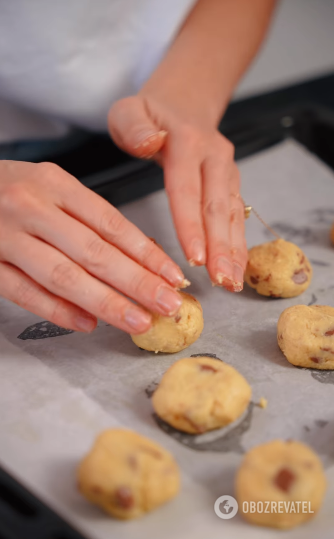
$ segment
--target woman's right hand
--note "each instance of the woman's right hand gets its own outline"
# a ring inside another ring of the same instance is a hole
[[[181,304],[181,299],[174,287],[181,287],[184,277],[179,267],[156,245],[109,203],[82,185],[79,181],[56,165],[49,163],[36,164],[11,161],[0,161],[0,295],[28,310],[60,326],[78,331],[89,332],[96,328],[97,317],[129,333],[141,333],[147,331],[151,324],[151,316],[147,310],[171,316],[177,312]]]

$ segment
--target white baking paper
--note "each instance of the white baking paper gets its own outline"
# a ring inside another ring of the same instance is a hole
[[[154,237],[181,266],[192,284],[189,290],[201,301],[204,310],[205,326],[202,337],[187,350],[173,355],[155,355],[138,349],[127,335],[101,322],[92,335],[62,332],[10,303],[0,300],[0,464],[90,539],[204,539],[238,539],[315,538],[328,539],[334,537],[334,512],[332,508],[334,489],[334,374],[294,368],[285,360],[276,343],[276,323],[281,312],[290,305],[315,303],[334,305],[334,248],[329,241],[329,230],[334,218],[334,173],[296,142],[288,141],[239,163],[243,182],[242,194],[282,236],[298,244],[312,261],[314,276],[311,286],[302,296],[291,299],[267,299],[247,288],[240,294],[232,294],[211,285],[204,268],[188,268],[175,236],[165,193],[161,191],[122,207],[123,213],[146,233]],[[294,438],[307,442],[319,453],[325,465],[329,483],[328,493],[320,514],[307,525],[285,533],[248,525],[238,515],[230,520],[218,519],[213,510],[215,499],[224,494],[233,494],[234,475],[244,452],[255,445],[274,438]],[[114,426],[132,428],[160,443],[174,454],[182,471],[182,491],[175,500],[137,521],[117,522],[83,499],[76,490],[75,468],[101,430]],[[161,429],[153,417],[149,395],[165,370],[177,359],[196,353],[212,353],[235,367],[247,378],[253,389],[252,406],[239,423],[227,429],[195,437]],[[247,239],[250,246],[272,239],[253,215],[247,222]],[[256,406],[261,396],[268,399],[267,410]]]

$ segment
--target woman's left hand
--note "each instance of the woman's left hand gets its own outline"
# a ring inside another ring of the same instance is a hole
[[[212,283],[223,286],[231,291],[240,292],[243,287],[243,276],[247,261],[244,220],[244,206],[239,194],[240,184],[239,172],[234,160],[234,146],[215,128],[210,128],[184,118],[180,114],[149,96],[138,95],[117,101],[110,110],[108,119],[111,136],[118,146],[132,155],[141,158],[153,158],[164,168],[165,185],[178,237],[190,265],[206,265]]]

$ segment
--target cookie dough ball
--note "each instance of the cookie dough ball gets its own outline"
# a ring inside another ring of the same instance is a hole
[[[279,346],[289,362],[296,366],[303,367],[321,369],[334,369],[334,308],[328,306],[312,305],[314,306],[296,305],[284,310],[278,321],[277,330],[277,337]]]
[[[322,465],[316,454],[307,446],[300,442],[275,440],[256,447],[249,451],[245,456],[236,477],[236,495],[239,506],[239,511],[246,520],[253,524],[284,529],[292,528],[305,522],[314,517],[319,510],[323,500],[326,488],[326,480]],[[250,512],[251,502],[255,502],[255,512]]]
[[[203,329],[204,324],[202,307],[198,301],[191,295],[182,291],[180,294],[183,298],[183,302],[179,311],[174,317],[168,317],[153,313],[153,317],[152,326],[148,332],[138,335],[131,335],[132,340],[138,347],[149,351],[169,353],[174,353],[186,348],[197,340]]]
[[[203,432],[225,426],[234,421],[247,409],[251,396],[251,388],[243,376],[231,366],[217,359],[202,356],[185,358],[178,361],[171,366],[162,377],[161,381],[152,398],[152,404],[158,416],[178,430],[193,434],[203,433]]]
[[[287,298],[297,296],[304,292],[310,284],[312,276],[312,268],[309,261],[301,249],[294,244],[281,239],[256,246],[249,250],[249,259],[245,274],[245,280],[250,287],[255,288],[258,293],[265,296],[269,296],[277,298]]]
[[[108,513],[119,519],[128,519],[137,518],[173,498],[179,492],[180,480],[179,469],[172,456],[162,447],[150,440],[130,430],[118,429],[111,429],[104,432],[99,436],[90,452],[82,461],[78,470],[78,484],[80,492],[91,502],[101,507]]]

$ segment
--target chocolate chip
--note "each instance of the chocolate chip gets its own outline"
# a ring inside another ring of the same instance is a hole
[[[259,282],[260,281],[256,278],[252,276],[251,275],[250,280],[252,283],[252,284],[257,285]]]
[[[334,329],[330,329],[332,330],[328,330],[324,335],[325,336],[330,336],[334,335]]]
[[[136,457],[134,455],[130,455],[127,460],[129,465],[132,470],[137,470],[138,468],[138,463]]]
[[[177,314],[174,318],[175,322],[178,323],[181,319],[182,318],[180,314]]]
[[[281,298],[281,295],[275,294],[271,291],[269,291],[269,296],[273,298]]]
[[[332,354],[334,354],[334,350],[330,348],[326,347],[327,348],[320,348],[320,350],[331,353]]]
[[[292,277],[292,280],[297,284],[301,284],[305,283],[308,279],[308,277],[303,269],[300,270],[296,271]]]
[[[315,363],[321,363],[322,359],[321,361],[321,358],[315,357],[309,357],[311,358],[309,359]]]
[[[275,477],[274,482],[277,487],[281,490],[288,493],[292,485],[296,478],[295,474],[292,471],[287,468],[282,468],[277,474]]]
[[[270,273],[264,280],[264,281],[269,282],[269,280],[270,280],[272,275]]]
[[[218,372],[216,371],[218,370],[213,367],[209,365],[203,364],[200,365],[200,370],[203,371],[207,371]]]
[[[134,505],[134,498],[132,492],[130,488],[126,486],[123,486],[118,488],[115,492],[115,496],[116,504],[123,509],[131,509]]]

